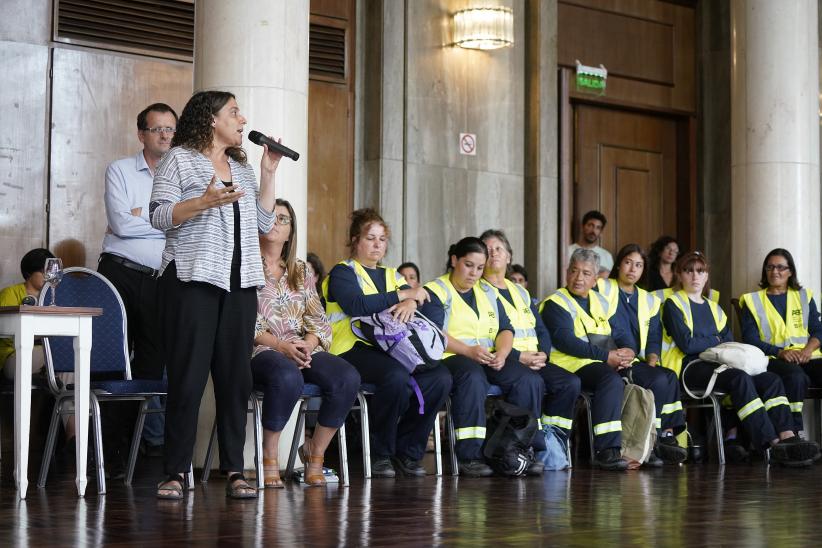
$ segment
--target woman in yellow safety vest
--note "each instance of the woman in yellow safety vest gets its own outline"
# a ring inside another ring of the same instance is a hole
[[[660,316],[660,300],[654,295],[636,285],[644,277],[647,260],[644,252],[638,244],[629,244],[620,249],[609,277],[598,281],[599,292],[609,301],[609,319],[613,332],[622,334],[625,340],[620,342],[634,351],[636,358],[630,367],[619,372],[636,384],[653,392],[656,410],[657,444],[647,463],[651,466],[661,466],[663,462],[675,464],[685,461],[687,451],[678,445],[674,436],[685,429],[685,420],[680,399],[679,383],[675,373],[662,367],[657,367],[661,353],[662,331]]]
[[[788,250],[777,248],[768,253],[763,263],[759,291],[748,293],[740,298],[742,333],[743,342],[759,347],[770,358],[768,370],[780,376],[785,387],[794,421],[793,428],[795,432],[803,431],[802,408],[809,383],[822,387],[822,353],[819,349],[822,338],[822,325],[812,291],[799,285],[794,259]]]
[[[327,315],[332,328],[331,353],[342,357],[359,371],[362,382],[377,385],[369,406],[372,474],[376,477],[395,477],[397,466],[404,475],[423,476],[427,473],[420,464],[436,414],[442,408],[451,388],[451,376],[443,366],[437,366],[422,372],[414,372],[413,378],[422,395],[422,409],[410,404],[412,379],[403,365],[383,351],[356,337],[351,328],[350,322],[352,317],[367,316],[387,310],[396,318],[406,322],[413,317],[418,305],[428,300],[428,293],[422,288],[411,288],[394,269],[380,264],[386,252],[389,236],[388,225],[374,209],[366,208],[352,212],[348,244],[351,253],[349,260],[341,262],[330,271],[322,286]]]
[[[561,429],[567,437],[571,430],[576,402],[581,390],[581,382],[578,377],[549,362],[548,357],[551,351],[551,342],[550,335],[541,318],[536,305],[525,287],[506,278],[511,265],[513,250],[504,232],[500,230],[488,229],[479,237],[487,246],[489,257],[484,269],[482,282],[493,287],[514,329],[514,339],[510,357],[521,364],[534,370],[542,377],[547,392],[542,404],[542,425],[551,424]]]
[[[530,411],[534,417],[540,417],[540,404],[544,391],[544,382],[535,371],[513,359],[511,355],[514,341],[513,326],[493,286],[480,282],[488,256],[487,246],[477,237],[465,237],[449,249],[448,273],[425,284],[432,301],[423,306],[422,313],[443,329],[447,336],[447,348],[442,362],[450,371],[453,377],[453,391],[451,407],[457,440],[456,447],[460,474],[467,476],[487,476],[493,473],[483,460],[482,447],[486,432],[485,401],[490,384],[499,385],[508,402]],[[542,463],[535,463],[527,470],[533,474],[542,472]]]
[[[682,382],[691,389],[705,390],[715,375],[715,390],[728,393],[734,409],[754,448],[759,449],[772,448],[771,459],[775,462],[791,466],[809,466],[819,451],[816,444],[804,441],[794,434],[791,415],[783,384],[778,375],[768,372],[753,376],[740,369],[731,368],[714,374],[720,364],[699,360],[699,353],[732,339],[726,315],[718,304],[705,297],[709,287],[709,265],[705,256],[698,252],[690,252],[680,258],[676,265],[677,284],[675,293],[666,300],[663,310],[663,338],[662,365],[673,370],[680,376]],[[725,452],[730,461],[744,461],[748,459],[748,451],[745,445],[737,441],[735,426],[726,433]]]

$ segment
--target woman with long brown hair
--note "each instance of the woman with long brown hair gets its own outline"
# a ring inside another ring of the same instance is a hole
[[[210,373],[214,383],[221,469],[228,473],[227,496],[234,498],[256,498],[257,492],[242,476],[248,398],[252,387],[250,363],[257,305],[256,289],[265,283],[260,255],[258,232],[269,233],[274,223],[274,178],[281,155],[265,147],[261,162],[259,191],[253,169],[249,166],[242,145],[243,128],[246,123],[233,94],[221,90],[195,93],[184,107],[171,148],[157,167],[149,207],[152,226],[167,233],[159,283],[168,383],[166,411],[164,468],[168,478],[158,486],[157,498],[183,499],[184,475],[191,466],[200,403]]]
[[[359,388],[360,376],[354,368],[344,360],[327,352],[331,344],[331,329],[316,290],[315,274],[309,265],[296,257],[297,229],[295,213],[289,201],[277,199],[275,208],[276,222],[270,232],[260,235],[260,244],[266,283],[258,292],[257,332],[251,365],[254,382],[264,393],[262,417],[265,487],[282,488],[277,457],[280,434],[303,390],[304,382],[318,385],[322,391],[322,401],[313,435],[299,450],[305,465],[304,483],[311,486],[326,485],[323,470],[324,453],[337,430],[343,424]]]

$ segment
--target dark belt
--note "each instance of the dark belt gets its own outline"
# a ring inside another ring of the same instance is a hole
[[[113,254],[107,253],[102,253],[101,256],[105,258],[121,265],[127,268],[152,277],[157,277],[160,271],[154,269]]]

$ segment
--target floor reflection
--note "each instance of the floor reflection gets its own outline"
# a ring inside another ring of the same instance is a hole
[[[491,545],[600,545],[689,546],[722,544],[787,546],[818,544],[822,537],[822,520],[817,519],[818,495],[813,487],[822,481],[822,465],[808,470],[772,469],[757,464],[722,468],[707,465],[672,467],[659,470],[610,473],[581,468],[571,471],[547,473],[543,478],[501,479],[437,478],[364,481],[356,478],[350,487],[307,488],[292,484],[281,490],[266,490],[257,501],[236,501],[225,498],[224,481],[218,478],[188,494],[183,502],[155,501],[153,481],[146,477],[129,488],[111,481],[107,495],[76,499],[71,474],[51,480],[46,489],[32,490],[27,501],[17,501],[15,490],[4,473],[0,485],[0,544],[10,546],[136,544],[226,544],[246,546],[431,546],[444,544],[468,547]]]

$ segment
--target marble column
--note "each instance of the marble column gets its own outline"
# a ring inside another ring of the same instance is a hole
[[[194,90],[225,90],[235,94],[240,110],[248,120],[246,134],[253,129],[281,138],[283,143],[302,154],[298,162],[283,159],[278,170],[276,195],[289,200],[293,205],[298,221],[298,234],[305,235],[307,226],[308,94],[309,0],[279,0],[275,2],[260,2],[256,0],[198,0],[195,19]],[[213,420],[213,394],[210,383],[202,402],[194,466],[201,464]],[[262,148],[245,140],[250,163],[258,174]],[[245,455],[246,468],[253,468],[253,431],[250,416]],[[285,465],[294,417],[281,437],[280,462]],[[298,244],[298,255],[304,257],[307,243],[304,236]]]
[[[818,91],[819,87],[817,0],[795,0],[788,2],[774,2],[770,0],[733,0],[731,5],[732,75],[731,87],[732,157],[732,287],[734,296],[755,289],[759,280],[762,261],[769,250],[778,247],[788,248],[797,260],[798,279],[817,293],[820,287],[820,196]]]

